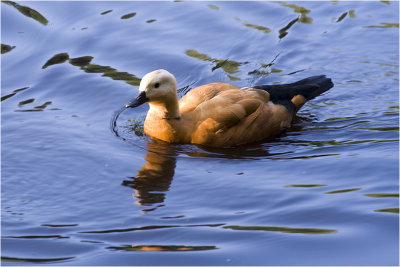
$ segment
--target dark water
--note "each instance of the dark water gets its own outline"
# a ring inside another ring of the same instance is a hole
[[[2,260],[3,265],[325,265],[399,265],[399,132],[399,71],[399,3],[394,1],[354,2],[2,2],[1,108]],[[272,141],[234,148],[212,150],[190,145],[175,146],[157,143],[140,134],[147,106],[121,112],[121,107],[136,94],[139,80],[146,73],[159,68],[167,69],[177,77],[180,95],[197,86],[211,82],[229,82],[239,86],[292,82],[312,75],[325,74],[333,79],[335,87],[302,108],[291,130]]]

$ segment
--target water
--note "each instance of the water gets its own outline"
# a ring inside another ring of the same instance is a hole
[[[2,265],[344,265],[399,265],[399,200],[398,129],[399,7],[396,1],[352,2],[325,1],[319,2],[1,2],[2,40],[1,70],[2,124]],[[194,87],[211,82],[229,82],[239,86],[292,82],[309,76],[323,74],[333,78],[334,88],[302,107],[289,131],[272,141],[225,149],[209,149],[195,146],[159,144],[140,134],[147,106],[121,111],[124,104],[137,94],[137,83],[144,74],[158,68],[167,69],[177,77],[180,96]]]

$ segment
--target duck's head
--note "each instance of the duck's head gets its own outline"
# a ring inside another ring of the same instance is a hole
[[[146,102],[161,103],[167,103],[170,101],[177,101],[177,83],[175,78],[172,74],[165,70],[160,69],[149,73],[145,75],[142,79],[140,83],[139,89],[139,93],[136,98],[131,101],[124,106],[127,108],[132,108],[137,107]]]

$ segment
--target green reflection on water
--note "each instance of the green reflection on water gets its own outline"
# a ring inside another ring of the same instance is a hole
[[[190,50],[190,49],[185,51],[185,54],[191,57],[196,58],[203,61],[213,61],[213,59],[208,56],[209,55],[199,53],[199,52],[195,50]]]
[[[371,194],[364,194],[364,196],[375,198],[399,198],[399,193],[375,193]]]
[[[212,69],[212,71],[217,70],[215,69],[221,68],[226,72],[230,74],[236,73],[239,72],[239,68],[242,64],[243,63],[225,59],[227,60],[215,60],[216,64]]]
[[[138,136],[144,136],[144,119],[136,119],[130,120],[129,118],[128,123],[128,125],[122,127],[129,129],[128,130],[132,131]]]
[[[399,23],[380,23],[381,25],[364,26],[362,27],[367,28],[399,28]]]
[[[29,99],[22,101],[19,102],[18,106],[22,107],[24,105],[34,102],[35,100],[36,99],[33,98]]]
[[[292,185],[287,185],[283,187],[289,188],[291,187],[298,188],[308,188],[319,187],[328,186],[324,184],[290,184]]]
[[[94,64],[88,64],[83,66],[82,66],[85,71],[85,72],[90,73],[104,73],[113,71],[114,69],[109,66],[105,66]]]
[[[277,59],[280,54],[277,54],[272,60],[271,62],[267,64],[263,63],[260,64],[260,67],[252,71],[248,72],[248,75],[253,75],[265,77],[269,76],[272,73],[280,73],[283,71],[280,69],[274,68],[270,68],[271,67],[275,64],[275,60]],[[269,71],[263,69],[268,69],[269,67]]]
[[[226,72],[231,74],[239,72],[239,66],[241,65],[239,62],[227,60],[216,60],[216,64],[217,63],[212,69],[212,71],[217,70],[215,69],[221,68]]]
[[[336,21],[337,22],[339,22],[343,20],[348,14],[348,12],[346,12],[342,14]]]
[[[136,251],[190,251],[209,250],[213,250],[218,248],[215,246],[193,246],[161,245],[125,245],[127,246],[111,247],[106,247],[109,249],[115,250]]]
[[[355,14],[355,10],[351,9],[353,10],[349,10],[348,12],[345,12],[339,16],[339,17],[336,21],[337,24],[339,22],[342,21],[348,14],[350,18],[354,18],[356,17]],[[334,21],[334,18],[333,19]]]
[[[212,67],[212,71],[217,70],[215,69],[221,68],[228,74],[232,74],[240,72],[239,71],[239,67],[242,65],[250,63],[248,62],[239,62],[231,60],[225,59],[218,59],[212,58],[206,54],[199,53],[197,50],[189,49],[188,48],[185,52],[186,55],[190,57],[198,59],[203,61],[212,62],[216,64],[216,65]],[[227,76],[232,80],[240,80],[240,78],[229,75]]]
[[[395,213],[399,213],[399,208],[387,208],[383,209],[377,209],[373,211],[375,212],[380,212]]]
[[[292,4],[287,4],[284,2],[277,2],[282,6],[292,8],[295,13],[297,13],[301,14],[301,15],[298,21],[302,23],[312,24],[313,20],[312,18],[307,16],[311,11],[301,6],[296,5]]]
[[[136,14],[136,12],[131,12],[133,13],[129,13],[125,15],[121,16],[121,19],[128,19],[134,17]]]
[[[269,76],[270,72],[265,71],[263,70],[258,69],[248,72],[249,75],[255,75],[265,77]]]
[[[271,73],[280,73],[284,70],[274,68],[271,68]]]
[[[343,193],[355,191],[361,190],[363,188],[353,188],[349,189],[335,190],[333,191],[325,192],[325,194],[334,194]]]
[[[129,81],[134,80],[135,78],[132,74],[125,72],[119,72],[114,69],[110,70],[103,73],[103,76],[109,77],[113,79],[114,80],[124,80]]]
[[[296,18],[289,22],[286,26],[279,30],[279,39],[281,39],[287,35],[289,33],[287,32],[298,20],[299,22],[299,18]]]
[[[127,72],[120,72],[113,68],[109,66],[105,66],[96,64],[92,64],[93,56],[85,56],[74,58],[69,57],[68,53],[60,53],[55,55],[51,58],[43,65],[42,70],[52,65],[64,63],[68,60],[71,65],[81,67],[79,68],[88,73],[103,73],[102,77],[108,77],[114,80],[122,80],[131,85],[136,86],[140,85],[140,79],[134,75]]]
[[[17,94],[18,92],[23,91],[29,88],[30,87],[25,87],[23,88],[17,89],[13,91],[13,93],[6,95],[1,97],[1,101],[3,101]]]
[[[140,83],[140,79],[134,75],[126,72],[120,72],[113,68],[109,66],[105,66],[94,64],[88,64],[84,66],[81,66],[81,69],[88,73],[103,73],[102,77],[109,77],[114,80],[121,80],[125,81],[129,84],[131,85],[138,86]]]
[[[113,11],[114,10],[108,10],[103,12],[102,11],[101,15],[104,15],[109,13]]]
[[[310,234],[324,234],[337,233],[337,230],[330,229],[310,228],[297,228],[285,227],[265,226],[224,226],[223,228],[235,230],[239,230],[258,231],[269,231],[287,233],[291,233]]]
[[[389,71],[385,73],[386,78],[387,77],[394,76],[398,77],[399,72]]]
[[[43,111],[47,106],[52,104],[52,102],[50,101],[48,101],[42,104],[43,105],[36,106],[32,109],[26,109],[14,110],[17,112],[32,112]],[[34,98],[19,102],[18,106],[21,107],[27,104],[33,103],[35,100],[36,99],[32,99]],[[59,110],[58,108],[54,108],[50,110]]]
[[[227,77],[232,81],[237,81],[242,80],[238,77],[235,77],[228,74]]]
[[[46,62],[42,67],[42,69],[48,68],[47,67],[52,65],[59,64],[63,63],[69,59],[69,57],[68,53],[60,53],[55,55]]]
[[[256,29],[263,32],[268,34],[269,33],[271,32],[271,28],[270,30],[268,27],[252,24],[247,23],[243,23],[244,26],[251,28]]]
[[[43,104],[39,106],[36,106],[33,108],[43,110],[44,109],[49,105],[53,103],[50,101],[48,101]]]
[[[11,51],[11,50],[15,48],[15,46],[5,45],[7,44],[1,44],[1,54],[4,54]]]
[[[219,10],[219,7],[215,5],[211,4],[210,4],[207,6],[211,9],[215,10]]]
[[[75,66],[81,66],[81,67],[85,66],[89,64],[93,58],[92,56],[85,56],[81,57],[73,58],[69,60],[70,64],[74,65]]]
[[[1,2],[10,5],[14,7],[21,13],[24,15],[33,19],[44,25],[46,25],[48,24],[48,20],[42,15],[37,11],[27,6],[23,6],[16,3],[12,1],[3,1]]]

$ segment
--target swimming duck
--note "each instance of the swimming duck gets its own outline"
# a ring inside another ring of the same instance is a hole
[[[195,88],[182,97],[178,103],[177,84],[175,76],[165,70],[161,69],[146,74],[141,80],[137,97],[125,105],[126,108],[133,108],[149,102],[149,109],[144,124],[144,131],[146,135],[169,143],[194,144],[215,147],[225,147],[246,144],[277,136],[283,131],[290,127],[293,118],[297,111],[308,101],[331,88],[333,84],[331,80],[323,75],[310,77],[290,84],[266,85],[240,88],[227,83],[211,83]]]

